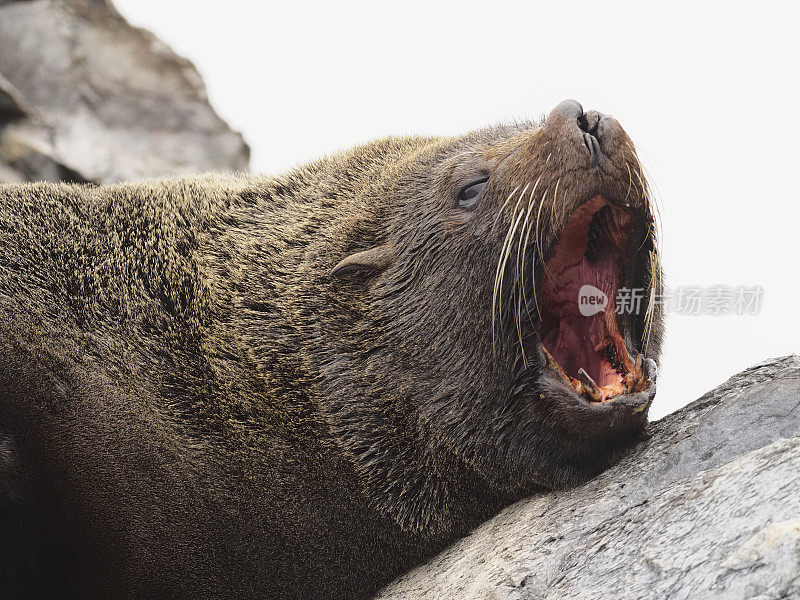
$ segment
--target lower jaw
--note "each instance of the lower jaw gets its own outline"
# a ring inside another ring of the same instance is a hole
[[[607,403],[620,396],[636,394],[646,390],[653,384],[651,369],[646,365],[643,355],[639,354],[632,360],[621,339],[612,341],[615,350],[621,358],[619,370],[607,361],[603,361],[608,372],[617,375],[604,377],[603,385],[599,385],[583,368],[578,369],[577,377],[571,377],[553,357],[544,345],[540,345],[548,366],[556,372],[563,380],[569,386],[579,395],[589,402]]]

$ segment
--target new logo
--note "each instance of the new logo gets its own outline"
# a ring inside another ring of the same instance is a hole
[[[586,284],[579,289],[578,298],[578,304],[580,313],[586,318],[605,311],[608,304],[608,296],[601,290],[592,285]]]

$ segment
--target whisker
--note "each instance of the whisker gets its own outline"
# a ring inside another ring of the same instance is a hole
[[[495,347],[496,339],[496,317],[502,321],[502,301],[498,307],[498,299],[502,299],[502,292],[505,266],[508,258],[511,241],[513,239],[515,228],[523,214],[521,213],[515,218],[513,215],[517,215],[519,204],[527,188],[527,184],[524,191],[521,193],[516,205],[512,214],[512,220],[514,224],[508,231],[502,247],[496,272],[492,303],[492,330],[493,348]],[[518,188],[515,188],[513,195]],[[511,199],[509,198],[506,203]]]
[[[515,264],[514,276],[515,280],[512,288],[514,291],[515,301],[519,294],[519,283],[520,279],[519,260],[519,246],[518,249]],[[520,313],[517,299],[514,303],[515,316],[518,332],[520,329]],[[515,208],[515,213],[518,209],[530,184],[527,183],[520,194],[520,197]],[[511,248],[513,244],[513,236],[507,252],[510,256]],[[503,275],[501,275],[501,285],[500,292],[502,296]],[[519,215],[520,219],[525,211],[524,210],[524,205]],[[508,259],[507,255],[505,262],[507,263]],[[522,343],[521,338],[519,343]],[[520,233],[520,238],[522,237]]]
[[[535,240],[536,250],[539,255],[541,261],[544,262],[544,257],[541,246],[541,242],[539,233],[540,229],[539,230],[541,211],[543,206],[548,192],[550,190],[545,190],[539,203],[539,207],[537,213],[535,233]]]
[[[517,308],[516,306],[517,320],[516,319],[518,337],[524,368],[527,369],[528,367],[528,363],[524,347],[524,343],[522,335],[521,321],[520,316],[521,313],[519,304],[520,300],[518,295]]]
[[[524,265],[525,267],[525,253],[530,232],[529,220],[533,204],[533,197],[539,180],[538,178],[529,196],[528,206],[522,226],[517,247],[516,268],[516,273],[517,287],[521,296],[522,304],[530,322],[532,322],[528,309],[528,305],[525,290]],[[525,358],[521,328],[521,317],[518,301],[517,322],[517,328],[520,345],[523,353],[523,358],[527,369],[527,362]],[[522,256],[522,276],[520,273],[520,256]],[[533,291],[535,299],[535,285]],[[525,232],[524,237],[522,232]]]
[[[500,208],[496,213],[493,225],[496,227],[499,219],[512,197],[514,196],[519,188],[517,185]]]
[[[659,200],[661,193],[656,181],[650,176],[649,172],[644,165],[640,163],[640,168],[644,170],[647,176],[646,181],[655,187],[655,194],[648,194],[648,205],[650,208],[651,213],[657,220],[657,227],[658,231],[663,231],[662,212],[660,206],[661,204]]]
[[[515,220],[513,226],[508,233],[502,249],[501,258],[498,265],[498,272],[496,275],[497,282],[499,273],[499,285],[496,285],[495,295],[500,301],[497,311],[497,317],[502,323],[502,293],[504,281],[504,274],[510,253],[511,242],[515,234],[516,228],[523,215],[521,212]],[[493,309],[493,345],[495,338],[495,310]],[[496,305],[496,302],[493,298],[493,307]]]
[[[628,198],[630,197],[630,193],[633,182],[632,180],[632,176],[629,163],[626,160],[625,164],[629,175],[629,184],[623,204],[627,204]]]
[[[639,171],[635,170],[633,171],[639,181],[641,188],[641,195],[643,199],[647,199],[648,196],[647,191],[647,187]]]
[[[648,305],[645,316],[643,336],[643,352],[646,353],[649,346],[654,324],[655,310],[656,292],[661,289],[661,271],[660,258],[658,252],[651,251],[649,254],[650,268],[650,279],[649,283],[650,291]]]
[[[553,196],[551,212],[551,227],[555,232],[555,224],[552,220],[557,202],[557,193],[561,178],[559,177],[556,184]],[[547,264],[543,257],[542,261],[543,267],[543,274],[549,277],[551,281],[555,283],[555,281],[552,275],[547,267]]]
[[[524,243],[521,236],[520,241],[522,245],[522,266],[524,270],[526,262],[526,254],[530,235],[532,228],[532,221],[529,225],[529,219],[534,203],[534,198],[535,192],[541,177],[539,177],[536,182],[531,192],[528,208],[523,227],[525,231]],[[541,318],[539,310],[538,301],[536,294],[535,279],[535,253],[533,260],[534,266],[532,269],[532,279],[533,285],[532,287],[533,299],[540,317]],[[534,323],[528,310],[528,302],[525,296],[524,273],[523,271],[522,293],[526,312],[531,323]]]

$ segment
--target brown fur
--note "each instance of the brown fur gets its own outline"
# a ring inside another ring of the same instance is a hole
[[[583,150],[536,123],[522,123],[451,138],[406,138],[378,141],[275,178],[213,175],[110,186],[33,184],[3,187],[0,193],[0,433],[4,434],[0,478],[6,568],[5,597],[362,598],[515,499],[539,489],[578,483],[606,467],[637,437],[646,421],[646,410],[626,423],[575,405],[542,373],[542,364],[520,365],[520,348],[536,330],[535,316],[519,340],[513,303],[523,280],[507,272],[498,331],[492,332],[493,285],[501,249],[521,205],[543,215],[533,247],[548,248],[572,210],[595,192],[615,196],[650,214],[643,177],[626,135],[602,169],[588,170]],[[492,173],[483,201],[472,211],[461,211],[452,201],[460,186],[480,172]],[[350,254],[378,247],[382,249],[354,267],[331,278],[331,269]],[[648,286],[659,278],[634,252],[630,271]],[[647,353],[657,358],[661,328],[657,314]],[[631,321],[632,345],[643,347],[644,323]],[[520,201],[514,191],[540,178],[536,194]],[[641,232],[640,241],[654,251],[652,232]]]

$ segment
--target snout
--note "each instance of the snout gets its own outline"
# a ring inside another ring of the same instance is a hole
[[[582,105],[578,102],[570,99],[562,101],[551,112],[547,118],[543,130],[545,134],[562,140],[568,144],[572,143],[584,147],[581,151],[586,153],[589,168],[597,166],[607,159],[613,159],[615,155],[623,151],[623,144],[629,139],[616,119],[597,111],[584,112]]]
[[[618,208],[639,210],[643,215],[651,212],[646,181],[633,143],[616,119],[596,111],[585,112],[581,104],[574,100],[564,100],[552,110],[543,124],[532,126],[513,139],[515,143],[505,155],[495,170],[494,184],[499,206],[516,191],[525,190],[530,194],[529,206],[534,206],[537,201],[542,204],[533,215],[540,216],[550,214],[560,229],[564,224],[564,217],[571,214],[582,204],[598,196]]]

